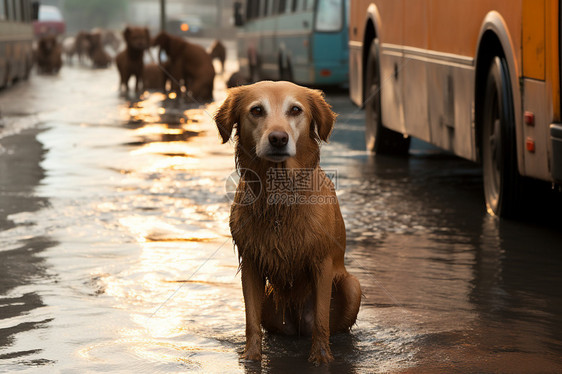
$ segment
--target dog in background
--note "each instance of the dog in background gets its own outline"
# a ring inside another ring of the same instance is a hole
[[[36,55],[36,60],[39,72],[46,74],[54,74],[58,73],[62,65],[62,47],[54,35],[45,35],[39,39]]]
[[[209,53],[212,59],[212,60],[217,59],[218,59],[221,65],[221,74],[224,73],[224,66],[226,58],[226,49],[224,45],[218,40],[215,40],[210,49]]]
[[[77,54],[79,63],[84,64],[86,58],[89,54],[90,46],[89,33],[86,31],[81,31],[76,34],[75,40],[75,53]]]
[[[143,77],[143,90],[153,90],[160,91],[164,92],[166,88],[166,79],[165,75],[163,71],[159,65],[155,63],[144,64]],[[162,68],[166,69],[166,64],[164,64]]]
[[[107,52],[105,51],[102,39],[102,34],[99,32],[93,32],[88,34],[89,46],[88,54],[92,62],[94,68],[104,68],[108,67],[111,63],[111,58]]]
[[[241,175],[230,216],[230,230],[239,255],[246,319],[246,342],[243,359],[260,360],[262,353],[262,326],[269,332],[290,335],[312,335],[312,344],[309,361],[317,364],[333,361],[329,343],[330,334],[349,331],[356,320],[362,295],[358,280],[347,272],[344,263],[346,240],[345,226],[332,182],[319,166],[321,141],[327,142],[334,125],[335,115],[325,101],[321,92],[286,82],[265,81],[230,89],[227,98],[214,116],[223,143],[227,143],[234,131],[236,165]]]
[[[160,32],[154,40],[152,44],[163,49],[168,57],[168,70],[172,80],[172,90],[179,94],[182,91],[180,86],[182,79],[186,87],[187,91],[191,92],[192,98],[199,102],[209,102],[213,100],[213,89],[215,72],[210,55],[199,45],[188,42],[177,36],[171,35],[165,32]]]
[[[247,78],[245,78],[243,74],[238,71],[238,72],[233,73],[230,77],[226,82],[227,88],[232,88],[244,85],[251,83]]]
[[[126,43],[126,48],[116,56],[115,60],[120,74],[120,86],[123,91],[127,92],[129,79],[133,76],[135,77],[135,91],[140,92],[143,76],[144,61],[143,63],[144,51],[150,47],[150,37],[149,30],[144,27],[127,27],[123,32],[124,39]]]

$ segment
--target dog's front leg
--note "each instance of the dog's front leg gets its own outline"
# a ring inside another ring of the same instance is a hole
[[[315,287],[315,317],[312,338],[312,346],[309,361],[317,365],[333,361],[329,344],[330,331],[329,329],[331,296],[333,276],[333,263],[332,258],[328,257],[322,263],[319,268],[318,274],[316,274]]]
[[[262,329],[261,331],[262,306],[265,290],[265,283],[263,278],[259,274],[254,264],[249,261],[242,260],[241,272],[243,293],[245,303],[246,325],[246,343],[245,350],[242,356],[243,359],[253,360],[257,361],[261,360]]]

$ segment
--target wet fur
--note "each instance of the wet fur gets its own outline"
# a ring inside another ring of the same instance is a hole
[[[329,345],[330,332],[348,331],[355,322],[360,303],[361,293],[358,280],[347,272],[344,265],[344,254],[346,241],[344,224],[332,183],[319,166],[321,140],[326,142],[333,128],[335,116],[319,91],[309,89],[286,82],[262,82],[231,89],[226,100],[216,113],[215,118],[223,143],[229,140],[233,131],[236,144],[236,165],[242,175],[231,211],[230,226],[233,239],[238,249],[246,309],[246,346],[243,358],[261,360],[261,324],[267,331],[291,335],[312,335],[312,347],[309,360],[317,364],[333,360]],[[281,104],[286,96],[293,97],[303,108],[302,116],[296,120],[302,131],[296,140],[296,154],[281,162],[273,162],[256,155],[256,132],[267,135],[268,128],[291,130],[286,124],[287,118],[264,119],[256,126],[249,112],[252,105],[266,95],[274,106]],[[295,190],[290,193],[304,197],[315,195],[335,199],[334,203],[318,204],[291,204],[273,203],[267,199],[277,190],[258,190],[257,178],[264,187],[269,168],[274,169],[278,176],[291,178],[296,169],[312,169],[313,187],[308,191]],[[252,204],[245,204],[245,197],[259,195]]]

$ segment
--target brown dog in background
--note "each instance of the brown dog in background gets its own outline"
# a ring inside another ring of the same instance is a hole
[[[105,51],[102,38],[102,32],[93,32],[88,34],[89,45],[89,49],[88,54],[92,62],[93,68],[105,68],[110,65],[112,60],[110,55]]]
[[[36,54],[36,60],[39,73],[54,74],[58,73],[62,65],[62,47],[54,35],[46,35],[41,37],[38,43]]]
[[[155,90],[164,92],[166,87],[166,80],[165,75],[163,71],[158,64],[154,63],[144,64],[143,77],[143,90]]]
[[[169,73],[172,78],[172,90],[179,94],[181,81],[185,84],[187,91],[191,92],[193,99],[199,102],[209,102],[213,100],[213,89],[215,72],[210,55],[206,52],[204,48],[196,44],[190,43],[179,37],[162,32],[157,35],[152,44],[159,47],[165,51],[168,57],[169,69]]]
[[[143,60],[144,52],[150,45],[150,39],[149,30],[144,27],[128,27],[124,30],[123,34],[126,44],[126,49],[118,54],[115,59],[120,75],[120,88],[126,92],[128,91],[128,82],[131,76],[135,76],[135,91],[139,93],[143,77],[143,72],[144,64]]]
[[[332,181],[325,174],[319,165],[321,141],[327,141],[334,125],[335,115],[325,101],[321,92],[286,82],[263,82],[231,89],[227,98],[214,117],[224,144],[235,129],[236,163],[241,176],[230,215],[230,229],[239,253],[243,292],[246,310],[246,343],[243,359],[261,360],[262,325],[269,332],[291,335],[312,335],[312,345],[309,360],[316,364],[333,361],[329,344],[330,333],[349,331],[356,320],[361,300],[361,291],[359,281],[347,272],[344,263],[346,240],[345,228]]]
[[[226,49],[224,45],[218,40],[215,40],[210,48],[210,52],[209,53],[211,57],[212,60],[217,59],[218,59],[221,65],[221,74],[224,73],[224,68],[226,57]]]

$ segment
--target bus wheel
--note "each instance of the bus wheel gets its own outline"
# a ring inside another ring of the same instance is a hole
[[[366,73],[364,103],[366,114],[365,120],[366,124],[366,128],[365,132],[367,149],[372,152],[379,154],[385,154],[404,155],[408,154],[410,143],[410,138],[383,126],[382,122],[381,101],[381,97],[380,93],[381,87],[378,51],[379,51],[378,41],[374,40],[371,45],[367,63]]]
[[[486,206],[489,213],[500,217],[514,217],[517,210],[517,204],[524,203],[520,201],[521,193],[522,179],[517,170],[517,160],[515,126],[511,89],[506,61],[496,56],[492,62],[487,77],[484,99],[482,125],[482,158],[484,191]]]

